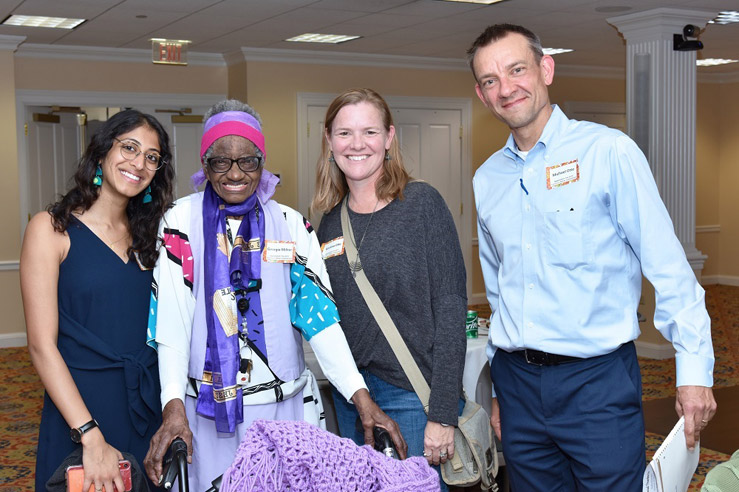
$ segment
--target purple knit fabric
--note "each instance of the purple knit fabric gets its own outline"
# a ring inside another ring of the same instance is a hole
[[[357,446],[352,440],[342,438],[302,421],[276,421],[256,420],[248,429],[237,451],[235,460],[224,474],[221,488],[221,492],[253,492],[304,491],[329,492],[333,491],[380,492],[434,492],[440,489],[438,475],[422,457],[414,457],[401,461],[389,458],[368,446]]]

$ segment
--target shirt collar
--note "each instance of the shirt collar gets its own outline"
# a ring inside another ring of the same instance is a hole
[[[533,146],[531,150],[535,148],[541,143],[544,147],[548,147],[551,142],[556,141],[558,136],[569,121],[557,104],[552,105],[553,111],[537,143]],[[513,135],[510,134],[504,148],[504,154],[515,161],[518,151]]]

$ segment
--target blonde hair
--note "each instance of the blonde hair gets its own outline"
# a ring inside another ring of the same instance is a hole
[[[328,161],[331,154],[326,138],[326,134],[331,132],[332,125],[339,111],[345,106],[367,102],[375,106],[380,113],[385,130],[389,131],[393,123],[391,112],[385,100],[374,90],[366,88],[347,89],[334,99],[328,107],[325,120],[321,152],[317,165],[316,190],[310,207],[311,213],[327,213],[337,205],[348,193],[348,185],[344,175],[335,162]],[[375,193],[380,200],[392,200],[397,197],[403,200],[403,190],[411,178],[404,166],[397,137],[393,139],[387,153],[391,158],[383,161],[383,172],[376,184]]]

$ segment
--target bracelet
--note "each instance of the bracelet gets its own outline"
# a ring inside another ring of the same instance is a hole
[[[442,423],[439,424],[443,427],[450,427],[450,424]]]

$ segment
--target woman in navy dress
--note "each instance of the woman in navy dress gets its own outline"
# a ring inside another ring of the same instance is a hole
[[[152,270],[158,256],[157,228],[160,220],[172,201],[173,175],[168,134],[154,117],[128,109],[111,117],[94,135],[74,175],[75,186],[46,212],[37,213],[27,226],[21,254],[20,273],[30,356],[46,390],[37,451],[36,490],[45,490],[45,483],[67,455],[81,445],[85,479],[83,491],[94,485],[96,491],[124,490],[118,466],[122,451],[132,453],[141,464],[152,436],[162,421],[156,351],[147,345],[147,324],[152,284]]]

